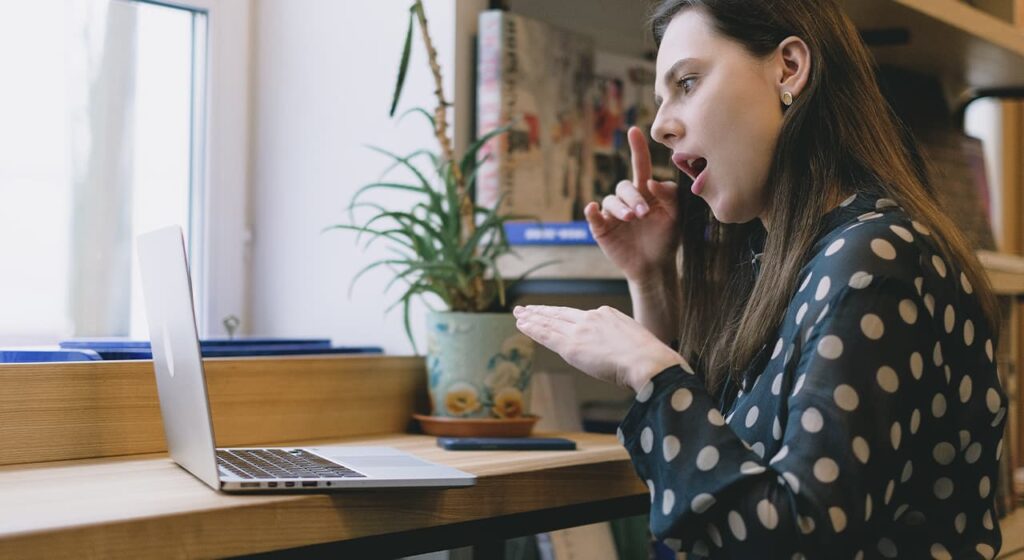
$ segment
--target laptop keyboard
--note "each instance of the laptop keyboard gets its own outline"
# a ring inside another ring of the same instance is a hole
[[[243,479],[260,479],[299,478],[309,479],[330,478],[362,478],[364,475],[318,456],[301,450],[288,451],[281,449],[232,449],[230,450],[217,450],[218,465],[229,473]]]

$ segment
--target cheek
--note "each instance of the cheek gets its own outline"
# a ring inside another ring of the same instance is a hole
[[[754,93],[737,89],[728,104],[730,108],[718,112],[713,130],[721,132],[717,134],[716,143],[723,150],[725,171],[747,184],[737,185],[745,190],[762,188],[768,174],[782,122],[781,109],[773,104],[773,98],[767,96],[762,92]]]

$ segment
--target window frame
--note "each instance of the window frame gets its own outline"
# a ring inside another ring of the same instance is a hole
[[[189,224],[190,256],[198,331],[201,337],[224,335],[223,319],[230,315],[240,317],[244,333],[248,324],[248,286],[247,277],[251,240],[248,181],[249,169],[251,27],[252,0],[134,0],[148,3],[206,13],[206,60],[197,60],[197,66],[202,63],[205,80],[204,105],[197,105],[204,113],[200,133],[194,136],[202,145],[193,147],[193,157],[201,157],[198,197],[193,197]],[[194,124],[199,116],[193,115]]]

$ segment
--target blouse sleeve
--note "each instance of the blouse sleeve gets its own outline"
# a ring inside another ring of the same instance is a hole
[[[728,557],[871,557],[895,551],[895,543],[870,540],[872,519],[892,520],[905,482],[912,476],[911,445],[917,434],[940,422],[947,392],[939,330],[914,287],[906,281],[876,276],[865,289],[845,288],[834,293],[819,321],[795,342],[798,359],[792,393],[778,397],[787,400],[788,417],[778,418],[784,434],[777,454],[763,459],[732,430],[705,389],[701,374],[676,366],[659,373],[636,395],[636,400],[620,427],[620,435],[639,475],[651,489],[651,531],[670,546],[704,556],[712,550]],[[756,422],[757,407],[737,409],[736,422]],[[934,481],[936,493],[945,493],[952,482],[947,478]]]

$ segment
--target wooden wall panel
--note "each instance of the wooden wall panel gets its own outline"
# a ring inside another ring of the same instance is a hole
[[[232,446],[406,432],[413,412],[429,410],[422,357],[338,356],[324,357],[204,359],[217,445]],[[0,365],[0,465],[161,452],[166,450],[151,361],[81,363]]]

